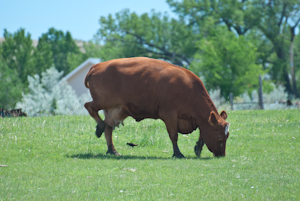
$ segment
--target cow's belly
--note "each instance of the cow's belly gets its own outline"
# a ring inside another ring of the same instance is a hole
[[[160,118],[155,114],[157,113],[152,113],[148,111],[139,109],[139,110],[135,107],[129,106],[128,108],[127,104],[124,108],[124,106],[118,106],[114,108],[106,109],[104,110],[105,118],[104,122],[113,128],[117,127],[121,124],[124,125],[123,122],[126,117],[131,116],[137,121],[140,121],[146,118],[151,118],[155,119]],[[178,132],[184,134],[188,134],[192,132],[197,129],[197,127],[196,123],[193,118],[189,118],[185,115],[178,117],[177,122],[177,124]]]
[[[104,122],[113,128],[118,127],[121,123],[123,126],[123,122],[124,120],[128,115],[125,114],[124,111],[123,107],[119,106],[119,107],[107,109],[104,110],[105,118]]]
[[[118,106],[113,108],[107,109],[104,110],[105,118],[104,122],[113,128],[117,127],[121,124],[124,125],[123,122],[128,116],[130,116],[134,118],[138,122],[146,118],[151,118],[155,119],[160,118],[155,113],[144,109],[143,110],[137,107],[135,107],[131,105],[128,107],[129,104],[125,106]]]
[[[178,118],[177,123],[178,132],[184,134],[188,134],[192,132],[197,129],[197,125],[191,120],[184,119]]]

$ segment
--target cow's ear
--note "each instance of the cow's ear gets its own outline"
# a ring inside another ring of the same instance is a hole
[[[216,126],[214,125],[218,124],[217,116],[215,112],[213,111],[211,111],[209,118],[209,122],[212,126]]]
[[[226,120],[228,116],[226,112],[226,111],[223,110],[220,114],[221,117],[225,120]]]

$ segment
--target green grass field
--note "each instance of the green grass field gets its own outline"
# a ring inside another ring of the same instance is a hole
[[[115,129],[113,138],[117,151],[124,155],[120,157],[105,155],[107,149],[104,135],[99,139],[94,135],[96,123],[90,116],[61,116],[37,118],[6,118],[0,119],[0,171],[0,200],[152,200],[300,200],[300,110],[284,110],[280,111],[239,111],[229,112],[228,120],[231,124],[229,138],[227,142],[226,157],[215,159],[205,146],[200,158],[196,157],[193,150],[199,135],[198,130],[189,135],[179,135],[179,147],[187,159],[172,159],[172,146],[164,125],[161,120],[145,120],[139,123],[130,118],[125,121],[125,126]],[[126,145],[127,141],[136,143],[140,146],[132,148]]]

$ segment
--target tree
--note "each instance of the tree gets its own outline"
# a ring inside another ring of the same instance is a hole
[[[0,108],[8,109],[12,109],[15,105],[20,99],[22,93],[23,85],[20,79],[18,79],[18,74],[16,70],[14,69],[9,68],[7,64],[2,60],[0,55],[0,104]],[[0,54],[1,52],[1,47],[0,49]]]
[[[297,86],[300,86],[300,38],[298,35],[295,39],[294,44],[294,61],[295,75],[295,79],[297,83]]]
[[[26,34],[24,29],[20,29],[13,34],[4,29],[4,35],[5,41],[0,46],[0,72],[1,84],[0,107],[4,107],[8,109],[14,107],[16,103],[22,98],[22,92],[26,93],[28,82],[27,77],[32,76],[36,74],[41,75],[42,72],[54,65],[66,74],[83,62],[88,56],[80,51],[68,31],[65,35],[62,31],[58,31],[51,27],[48,32],[42,35],[36,48],[32,45],[31,35],[28,33]]]
[[[33,56],[35,60],[35,69],[34,74],[40,74],[51,66],[54,65],[53,58],[52,45],[49,43],[41,42],[41,43],[39,42],[33,54]]]
[[[262,66],[256,64],[256,48],[251,42],[246,40],[243,36],[238,37],[231,32],[227,32],[223,27],[219,27],[212,35],[203,39],[197,43],[199,50],[195,56],[195,60],[192,64],[191,70],[198,73],[199,76],[204,78],[204,83],[208,90],[212,90],[221,89],[221,95],[228,100],[231,92],[234,96],[238,96],[245,91],[251,91],[258,88],[258,77],[260,73],[263,73]]]
[[[246,20],[236,20],[232,22],[226,18],[226,14],[233,16],[231,13],[233,8],[227,6],[228,9],[222,8],[220,4],[217,12],[211,12],[211,4],[198,13],[193,11],[206,5],[198,2],[198,8],[190,1],[184,1],[186,8],[181,4],[176,11],[190,14],[190,18],[181,13],[178,20],[173,19],[169,20],[167,16],[162,16],[154,12],[150,16],[146,14],[139,16],[126,10],[117,14],[115,19],[111,15],[107,18],[102,17],[100,20],[101,28],[97,34],[104,40],[103,54],[106,59],[117,57],[146,56],[163,59],[181,66],[189,66],[192,62],[191,70],[200,76],[205,78],[205,82],[209,89],[215,89],[219,87],[223,96],[228,98],[231,91],[237,96],[246,90],[250,90],[254,88],[258,85],[258,75],[262,70],[262,66],[255,63],[258,59],[255,47],[244,36],[253,24],[249,22],[251,16],[248,14],[243,15],[241,18]],[[252,34],[250,38],[255,38],[259,45],[258,35]],[[241,5],[235,4],[231,2],[234,8],[239,9]],[[202,14],[203,16],[199,21],[196,17]],[[216,20],[223,16],[222,23]],[[207,17],[203,11],[209,13]],[[194,56],[197,59],[192,63]],[[265,59],[261,54],[261,59]],[[230,32],[231,29],[236,31]],[[238,11],[235,17],[238,16]]]
[[[181,20],[169,19],[168,15],[162,15],[153,11],[150,15],[146,13],[139,16],[135,13],[130,13],[129,10],[125,10],[116,14],[114,18],[111,14],[107,18],[103,17],[100,18],[100,23],[101,27],[98,33],[99,38],[105,43],[102,48],[101,59],[108,60],[114,58],[140,56],[145,56],[167,60],[175,64],[182,66],[189,66],[189,65],[196,50],[194,43],[195,36],[192,30],[186,26],[183,19]]]
[[[34,65],[34,60],[32,56],[32,53],[34,49],[32,45],[31,35],[29,33],[25,34],[25,29],[20,29],[14,33],[9,33],[5,28],[4,33],[5,40],[0,46],[0,92],[0,107],[2,108],[9,109],[14,108],[15,104],[20,100],[22,92],[26,90],[25,87],[27,83],[27,75],[33,73]]]
[[[2,56],[3,62],[5,62],[8,68],[17,73],[17,77],[20,79],[22,83],[27,83],[27,75],[29,75],[33,74],[34,70],[34,60],[32,56],[32,52],[34,51],[34,47],[32,45],[31,35],[28,32],[25,36],[25,31],[24,29],[20,29],[15,33],[13,34],[9,33],[5,28],[4,32],[4,36],[5,40],[2,45]]]
[[[73,53],[69,54],[67,60],[71,68],[71,69],[75,69],[80,64],[89,58],[102,58],[102,59],[106,57],[107,50],[102,49],[101,44],[100,46],[99,41],[96,37],[95,39],[87,42],[83,42],[83,51],[79,53]]]
[[[42,55],[47,56],[43,58],[45,59],[39,59],[39,61],[42,65],[41,66],[41,71],[45,70],[45,68],[49,68],[52,64],[53,65],[55,66],[57,70],[62,71],[63,71],[65,75],[71,71],[72,69],[70,64],[68,61],[68,56],[72,54],[81,54],[78,47],[77,46],[71,35],[68,31],[65,34],[61,31],[57,30],[53,28],[50,28],[47,33],[43,34],[42,35],[39,39],[38,43],[37,50],[40,53],[37,53],[37,58],[39,58],[44,57],[40,55]],[[52,57],[52,59],[49,58]]]
[[[259,11],[254,4],[250,1],[242,0],[243,1],[229,0],[210,1],[202,0],[167,0],[167,2],[173,10],[173,11],[186,20],[189,26],[193,26],[194,28],[199,30],[199,32],[205,31],[207,30],[203,30],[203,23],[204,25],[208,19],[214,22],[209,27],[205,27],[205,29],[212,29],[216,26],[221,25],[225,25],[229,31],[233,31],[235,33],[239,35],[244,35],[255,26],[261,15]]]
[[[272,42],[274,51],[277,57],[274,63],[274,69],[272,69],[273,77],[278,77],[284,81],[287,92],[294,95],[299,99],[299,94],[297,90],[296,82],[291,82],[290,77],[290,59],[290,48],[294,41],[295,35],[295,28],[299,25],[300,19],[300,5],[299,1],[295,0],[279,0],[275,1],[271,0],[267,2],[257,0],[255,3],[259,5],[259,9],[262,14],[261,20],[259,21],[258,28],[264,33],[265,37],[269,39]]]
[[[84,43],[83,48],[84,48],[85,54],[87,58],[91,57],[96,58],[102,58],[101,56],[105,50],[103,50],[103,48],[100,44],[100,40],[97,38],[93,39],[95,40],[89,41]]]
[[[300,4],[298,0],[271,0],[265,1],[257,0],[243,1],[229,0],[210,1],[202,0],[184,0],[180,1],[176,0],[167,0],[167,1],[173,10],[182,17],[192,26],[196,29],[201,30],[203,25],[208,20],[212,21],[210,29],[214,29],[215,26],[226,25],[228,30],[240,36],[243,35],[246,37],[253,32],[258,35],[262,35],[260,44],[257,44],[258,59],[265,68],[269,68],[269,72],[273,79],[279,83],[283,82],[288,93],[293,94],[297,97],[299,97],[295,79],[290,80],[290,68],[289,64],[290,48],[293,43],[296,33],[295,31],[300,21]],[[275,56],[271,53],[275,53]]]

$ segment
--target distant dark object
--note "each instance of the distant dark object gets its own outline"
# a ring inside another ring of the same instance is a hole
[[[300,101],[298,101],[294,104],[300,109]]]
[[[21,111],[23,110],[21,109],[6,110],[2,108],[1,107],[0,115],[1,119],[3,117],[27,117],[27,114]]]
[[[286,100],[288,101],[282,100],[278,102],[280,103],[278,104],[285,104],[287,106],[293,106],[293,104],[291,100]]]
[[[137,144],[131,143],[127,143],[127,145],[132,146],[130,147],[139,146]]]

